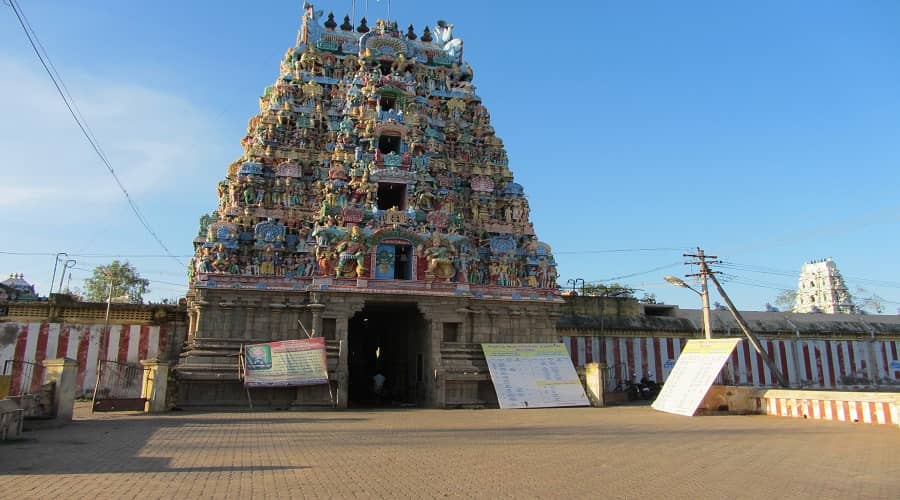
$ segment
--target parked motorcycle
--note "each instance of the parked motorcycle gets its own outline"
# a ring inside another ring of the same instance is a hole
[[[658,395],[661,389],[661,385],[656,383],[652,378],[652,374],[649,374],[642,377],[638,385],[642,399],[649,400],[654,400]]]

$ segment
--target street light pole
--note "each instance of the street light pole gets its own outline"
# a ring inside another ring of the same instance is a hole
[[[576,293],[576,287],[579,280],[582,284],[582,296],[584,295],[585,287],[585,280],[582,278],[572,278],[574,279],[569,279],[567,280],[567,284],[571,284],[572,286],[572,291],[574,296]]]
[[[74,266],[78,262],[73,259],[68,259],[64,262],[64,266],[61,275],[61,277],[57,291],[59,293],[62,289],[63,282],[66,272],[66,270]]]
[[[705,339],[711,339],[711,324],[709,320],[709,306],[708,291],[704,283],[702,290],[702,292],[695,289],[679,278],[669,275],[668,275],[663,278],[671,284],[684,288],[686,288],[701,296],[701,300],[703,307],[703,323]]]
[[[48,298],[52,293],[58,264],[61,256],[68,257],[68,254],[64,252],[60,252],[56,254],[52,278],[51,277],[50,288],[48,294]]]

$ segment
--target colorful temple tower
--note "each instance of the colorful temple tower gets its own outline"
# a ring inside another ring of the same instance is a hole
[[[380,371],[386,378],[391,401],[438,407],[466,404],[490,404],[494,394],[479,344],[490,342],[556,342],[556,311],[560,302],[555,261],[549,247],[535,236],[523,187],[514,181],[502,140],[495,135],[488,111],[474,90],[472,68],[463,59],[463,41],[453,36],[452,26],[441,20],[417,36],[412,25],[403,33],[395,22],[378,20],[370,29],[364,17],[355,28],[347,17],[339,27],[332,14],[320,25],[321,13],[306,3],[296,45],[286,51],[275,83],[263,90],[259,113],[250,119],[242,157],[230,166],[218,187],[218,211],[202,224],[190,270],[188,342],[176,369],[181,404],[243,402],[246,398],[238,379],[236,354],[242,344],[320,335],[329,343],[329,375],[340,406],[371,403],[370,378]],[[329,401],[329,391],[316,387],[274,391],[261,397],[301,405]]]

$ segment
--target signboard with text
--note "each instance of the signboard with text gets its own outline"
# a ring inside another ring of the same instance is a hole
[[[741,339],[721,339],[705,340],[693,339],[688,341],[677,360],[660,393],[652,406],[656,410],[687,416],[692,416],[701,402],[732,352]]]
[[[325,340],[321,336],[304,340],[290,340],[244,346],[244,386],[249,387],[282,387],[326,384],[328,380],[326,360]]]
[[[481,344],[496,392],[500,408],[519,408],[585,406],[590,405],[566,347],[560,344]]]

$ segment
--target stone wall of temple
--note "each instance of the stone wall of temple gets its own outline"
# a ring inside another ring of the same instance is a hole
[[[284,292],[220,289],[197,289],[191,301],[188,342],[178,366],[180,404],[245,404],[247,396],[240,381],[238,357],[241,345],[280,340],[306,338],[306,334],[325,336],[331,393],[324,387],[260,390],[254,389],[251,397],[266,404],[303,406],[308,405],[332,405],[347,407],[349,395],[351,323],[365,314],[365,308],[378,309],[408,305],[413,323],[402,333],[411,352],[422,354],[421,381],[410,375],[406,383],[418,385],[412,401],[419,406],[493,405],[493,391],[480,343],[536,343],[557,342],[556,325],[560,304],[552,301],[518,301],[482,299],[455,295],[397,294],[376,294],[344,291]]]

